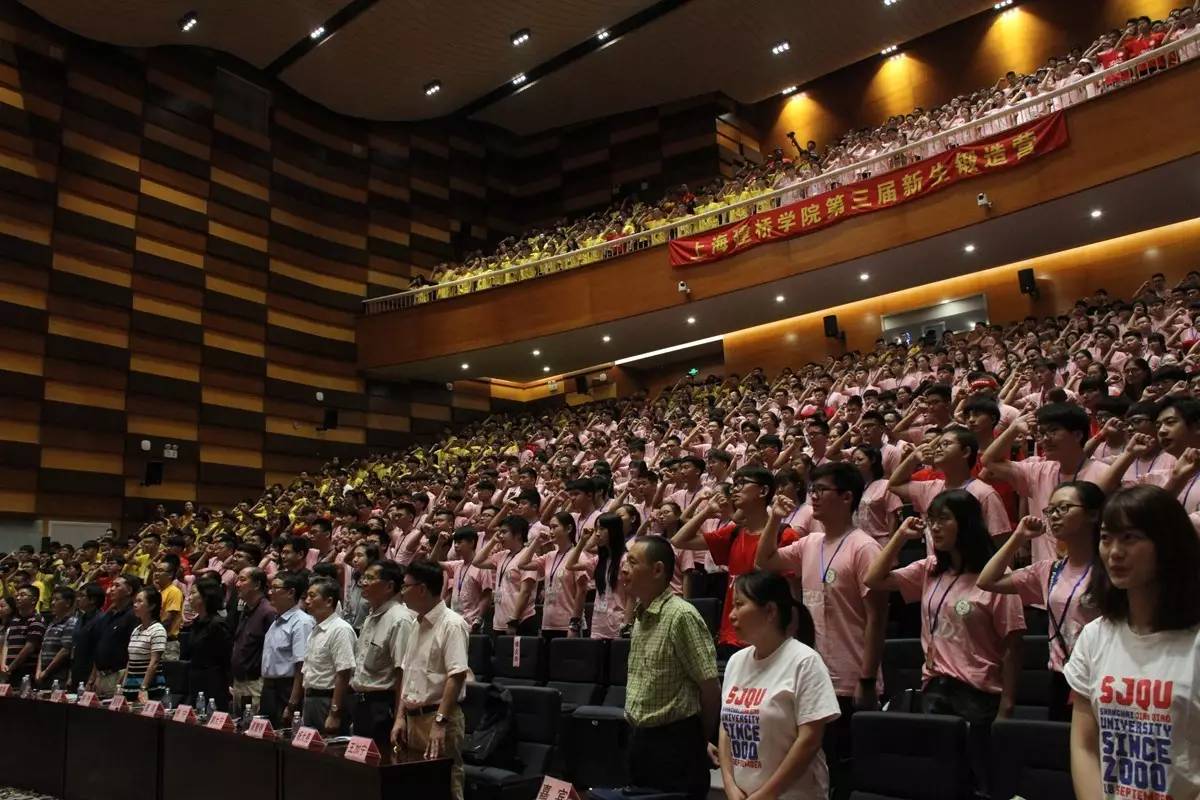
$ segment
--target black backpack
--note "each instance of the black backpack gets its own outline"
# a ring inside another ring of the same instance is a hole
[[[511,693],[504,687],[491,683],[486,690],[483,715],[478,725],[465,739],[462,746],[462,754],[465,763],[477,766],[489,766],[509,769],[515,765],[517,748],[515,710]]]

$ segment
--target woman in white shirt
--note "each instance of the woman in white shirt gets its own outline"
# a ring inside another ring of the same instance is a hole
[[[167,635],[164,626],[158,621],[161,615],[161,595],[154,587],[146,587],[137,592],[131,608],[139,624],[133,629],[128,645],[128,659],[122,683],[122,690],[127,699],[143,702],[162,699],[165,681],[158,669],[166,647]]]
[[[1094,570],[1090,593],[1096,598],[1101,617],[1084,626],[1064,672],[1073,693],[1071,764],[1075,793],[1078,798],[1143,798],[1189,800],[1200,798],[1200,542],[1181,503],[1167,491],[1151,485],[1135,485],[1116,492],[1105,507],[1099,548],[1101,569]]]
[[[828,795],[828,772],[821,746],[826,723],[836,719],[840,712],[830,676],[818,653],[793,637],[797,627],[806,628],[807,611],[793,600],[787,579],[772,573],[754,571],[740,575],[735,581],[730,621],[735,633],[749,645],[733,655],[725,671],[719,740],[720,763],[725,792],[729,800],[772,798],[779,800],[823,800]]]

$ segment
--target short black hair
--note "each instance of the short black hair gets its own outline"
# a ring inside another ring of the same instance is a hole
[[[440,597],[444,584],[444,575],[440,566],[425,559],[419,559],[412,562],[405,573],[415,582],[425,586],[433,597]]]
[[[279,572],[276,577],[281,581],[283,589],[292,593],[293,597],[293,602],[298,603],[302,600],[305,593],[308,587],[308,582],[307,578],[299,574]]]
[[[373,568],[377,570],[379,574],[379,580],[391,582],[393,588],[393,593],[397,594],[401,591],[405,570],[403,566],[395,561],[390,559],[384,559],[371,564],[369,568]]]
[[[655,535],[640,535],[635,537],[633,544],[644,544],[649,564],[663,563],[665,582],[669,584],[675,573],[675,555],[671,544],[666,538]]]
[[[821,478],[830,478],[838,492],[850,492],[852,496],[851,511],[857,510],[865,488],[865,483],[861,473],[852,464],[841,462],[834,462],[821,465],[812,470],[809,479],[810,485]]]
[[[1072,403],[1056,402],[1041,406],[1036,413],[1036,420],[1039,425],[1056,425],[1071,433],[1079,435],[1081,447],[1086,442],[1090,434],[1090,420],[1086,411],[1081,407]]]

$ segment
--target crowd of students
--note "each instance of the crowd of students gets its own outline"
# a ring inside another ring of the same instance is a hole
[[[1088,80],[1088,76],[1196,34],[1199,3],[1172,10],[1165,21],[1143,16],[1129,20],[1123,28],[1105,33],[1085,48],[1077,47],[1063,55],[1051,56],[1029,75],[1010,70],[992,86],[956,96],[940,106],[893,116],[877,127],[850,130],[822,150],[810,139],[803,148],[794,140],[795,156],[777,149],[760,163],[746,162],[729,178],[718,177],[694,192],[685,183],[655,202],[629,197],[609,208],[576,220],[562,220],[501,241],[492,253],[474,252],[459,261],[435,265],[428,278],[418,275],[409,288],[440,287],[419,296],[420,301],[454,296],[535,277],[552,267],[538,262],[669,225],[681,225],[680,236],[696,232],[687,225],[689,218],[740,203],[834,172],[842,185],[886,169],[896,169],[935,154],[933,148],[905,149],[948,130],[962,129],[960,141],[943,143],[938,150],[997,133],[1014,123],[1004,111],[1027,100],[1074,85],[1079,91],[1030,110],[1015,121],[1022,122],[1102,93],[1163,68],[1189,60],[1200,52],[1200,43],[1191,40],[1174,55],[1102,81]],[[740,208],[732,220],[773,206],[773,200],[763,200],[763,208]],[[861,163],[864,169],[847,176],[841,171]],[[524,265],[528,268],[496,275],[501,270]],[[897,153],[880,164],[878,159]]]
[[[663,392],[539,414],[493,415],[428,445],[328,466],[230,509],[163,508],[133,536],[114,532],[79,547],[24,548],[2,559],[3,680],[39,688],[78,686],[144,699],[165,693],[164,662],[185,659],[192,704],[201,692],[218,708],[266,714],[281,725],[298,718],[331,734],[354,728],[388,741],[411,736],[406,708],[447,717],[451,732],[422,728],[422,747],[461,741],[461,721],[451,700],[462,692],[467,632],[552,638],[647,636],[647,612],[671,597],[724,594],[713,662],[727,663],[720,694],[676,679],[670,692],[696,692],[706,719],[723,719],[717,752],[729,797],[751,796],[769,782],[768,796],[817,797],[831,782],[845,788],[852,714],[884,701],[881,664],[892,595],[920,607],[924,670],[916,709],[960,715],[970,721],[978,782],[985,788],[987,728],[1013,709],[1023,633],[1039,619],[1048,627],[1054,690],[1048,715],[1074,724],[1072,761],[1080,797],[1123,797],[1147,781],[1176,799],[1198,797],[1200,726],[1200,543],[1194,526],[1200,518],[1200,273],[1190,272],[1174,286],[1156,273],[1126,302],[1098,289],[1062,315],[991,324],[910,345],[879,340],[874,348],[780,373],[685,379]],[[662,573],[661,598],[638,582],[639,570]],[[453,666],[429,684],[431,654]],[[629,665],[631,677],[655,669],[657,655]],[[396,698],[417,663],[415,697]],[[655,726],[682,720],[651,716]]]

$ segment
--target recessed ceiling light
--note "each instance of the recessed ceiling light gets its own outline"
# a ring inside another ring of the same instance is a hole
[[[602,338],[603,343],[607,343],[611,341],[611,336],[606,334]]]
[[[470,367],[469,363],[462,363],[461,365],[461,369],[466,370]]]
[[[865,281],[869,280],[870,276],[868,272],[862,272],[864,273],[860,273],[859,277],[860,281]]]
[[[893,44],[881,50],[880,55],[886,56],[894,53],[898,50],[898,45]]]
[[[686,321],[688,325],[689,324],[695,324],[696,322],[696,318],[694,317],[688,317]]]
[[[785,300],[785,296],[781,294],[777,295],[776,294],[775,301],[778,303],[783,303]]]
[[[532,351],[532,355],[536,357],[541,355],[541,351],[539,349],[535,349]]]
[[[426,96],[432,96],[441,91],[442,86],[439,80],[435,80],[428,83],[424,88],[424,92]]]
[[[311,40],[316,40],[322,37],[326,32],[324,26],[318,26],[317,28],[311,31],[309,35]]]
[[[976,246],[972,243],[968,243],[963,248],[966,253],[972,253],[976,250]]]
[[[188,32],[194,28],[198,23],[198,14],[194,11],[189,11],[179,19],[178,23],[179,27],[182,32]]]
[[[601,30],[596,34],[597,39],[602,42],[608,40],[612,34],[607,30]]]
[[[790,50],[790,44],[786,39],[772,46],[771,51],[773,55],[779,55]]]
[[[526,43],[530,40],[531,34],[530,30],[526,28],[517,31],[510,35],[510,41],[513,47],[519,47]]]
[[[1093,209],[1090,213],[1091,218],[1095,219],[1099,219],[1103,215],[1103,211],[1098,208],[1097,209]]]
[[[527,78],[524,73],[520,73],[512,78],[512,84],[518,86],[526,82]]]
[[[887,7],[897,4],[900,0],[883,0],[883,4]]]
[[[789,85],[783,89],[781,93],[785,96],[792,94],[796,92],[798,87],[795,85]]]
[[[551,371],[551,367],[547,365],[548,366],[543,366],[543,372],[547,372],[547,373]]]

